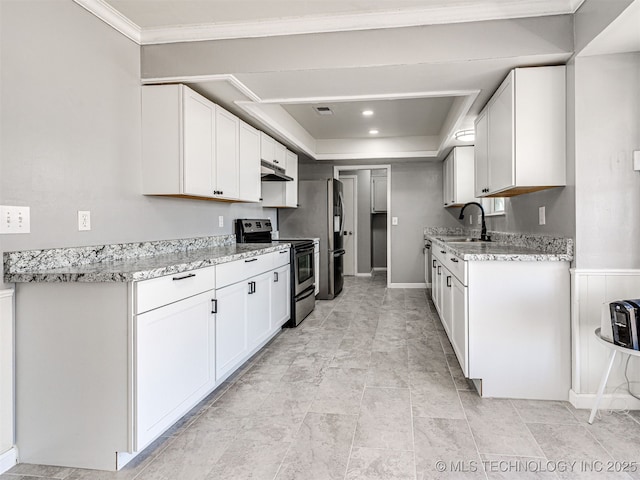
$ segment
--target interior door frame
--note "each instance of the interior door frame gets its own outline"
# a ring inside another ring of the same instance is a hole
[[[341,175],[339,179],[347,178],[353,179],[353,183],[354,189],[353,191],[354,195],[352,200],[353,202],[353,242],[353,246],[354,276],[358,276],[358,251],[357,244],[358,232],[357,228],[358,220],[358,180],[357,175]]]
[[[387,257],[387,287],[391,289],[392,269],[391,242],[391,179],[391,164],[382,164],[380,165],[347,165],[341,166],[334,165],[333,170],[333,175],[335,179],[339,179],[340,171],[386,169],[387,177]]]

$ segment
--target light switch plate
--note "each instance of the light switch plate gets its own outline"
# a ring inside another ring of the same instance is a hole
[[[545,206],[541,206],[540,208],[539,206],[539,225],[545,225],[546,223],[546,211]]]
[[[640,171],[640,150],[637,150],[633,152],[633,167],[635,171]]]
[[[398,217],[392,217],[392,225],[398,225]]]
[[[218,218],[218,227],[222,228],[223,226],[224,228],[224,216],[220,215]]]
[[[0,225],[0,234],[23,234],[30,233],[30,207],[26,206],[0,206],[0,216],[1,220]]]

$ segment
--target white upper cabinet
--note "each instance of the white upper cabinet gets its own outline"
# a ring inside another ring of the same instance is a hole
[[[372,213],[383,213],[387,211],[387,176],[371,176],[371,208]]]
[[[297,208],[298,204],[298,156],[294,153],[285,149],[285,162],[278,165],[285,168],[285,174],[293,179],[292,181],[266,181],[262,182],[262,195],[264,207],[280,207]]]
[[[142,91],[142,144],[143,194],[180,196],[229,201],[258,201],[260,195],[256,193],[255,179],[260,175],[259,155],[259,140],[253,139],[254,144],[250,153],[244,152],[244,169],[240,168],[240,119],[184,85],[161,85],[157,86],[143,86]],[[240,188],[241,182],[246,189],[242,192]],[[246,200],[241,194],[248,191]],[[248,160],[249,156],[253,156],[253,163]]]
[[[235,116],[218,106],[216,106],[215,135],[215,153],[213,161],[215,167],[214,186],[214,196],[226,199],[239,199],[239,175],[240,171],[239,164],[239,119]]]
[[[474,189],[474,147],[470,146],[464,146],[460,147],[454,147],[445,160],[443,164],[443,185],[444,207],[459,206],[475,200]]]
[[[240,198],[246,201],[259,202],[261,194],[261,180],[260,173],[261,169],[260,162],[260,132],[244,122],[240,122],[239,129],[239,150],[240,184]]]
[[[566,185],[566,105],[565,66],[560,66],[546,67],[518,68],[511,71],[476,120],[475,169],[475,196],[511,196]]]

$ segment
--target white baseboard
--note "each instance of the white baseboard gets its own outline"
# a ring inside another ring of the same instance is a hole
[[[428,282],[430,283],[425,283],[427,289],[428,288],[432,288],[432,283]]]
[[[619,394],[604,394],[598,408],[602,410],[636,410],[640,409],[640,400],[637,399],[628,394],[621,393]],[[595,394],[579,394],[570,389],[569,396],[569,401],[576,409],[593,409],[597,395]]]
[[[423,289],[427,287],[426,283],[390,283],[386,286],[389,288],[394,288],[413,289]]]
[[[387,267],[374,267],[372,270],[373,272],[384,271],[386,272],[387,271]]]
[[[17,464],[17,451],[16,447],[12,447],[7,451],[1,454],[0,455],[0,474],[4,473],[13,467]]]
[[[358,277],[371,277],[374,275],[371,272],[369,273],[356,273],[355,276]]]

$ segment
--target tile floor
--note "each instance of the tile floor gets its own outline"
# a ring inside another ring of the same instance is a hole
[[[384,275],[371,278],[347,278],[343,294],[333,301],[318,301],[314,312],[298,328],[284,330],[246,366],[119,473],[23,464],[0,476],[1,480],[63,479],[68,480],[232,480],[417,479],[640,478],[640,414],[605,414],[591,426],[587,425],[588,412],[575,410],[568,403],[480,398],[464,378],[425,290],[386,290]]]

